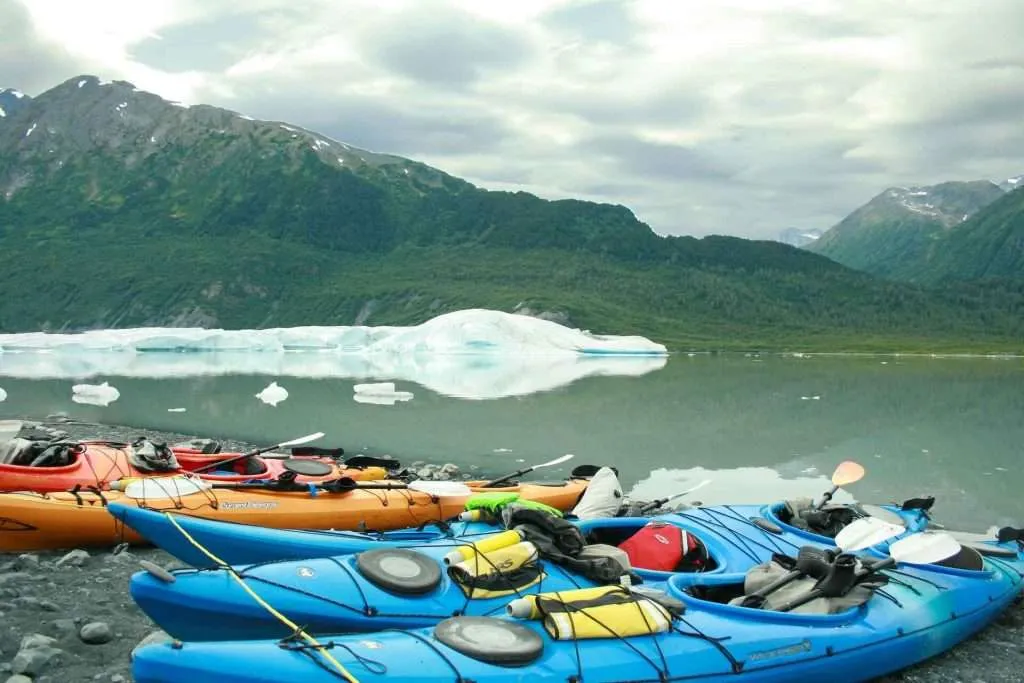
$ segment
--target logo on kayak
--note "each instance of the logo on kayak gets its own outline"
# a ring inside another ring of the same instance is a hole
[[[220,503],[220,508],[224,510],[260,509],[268,510],[278,507],[278,502],[260,502],[252,501],[230,502],[225,501]]]
[[[303,566],[298,568],[297,571],[298,576],[305,578],[310,578],[315,576],[315,572],[312,568]]]
[[[360,645],[369,649],[379,649],[383,647],[383,644],[377,641],[365,640],[363,641],[359,641],[359,645]]]
[[[756,661],[778,657],[789,656],[793,656],[811,651],[811,642],[806,639],[794,644],[764,651],[754,652],[749,655],[748,659]]]
[[[653,537],[660,543],[668,545],[670,542],[666,537],[660,534],[654,534]]]

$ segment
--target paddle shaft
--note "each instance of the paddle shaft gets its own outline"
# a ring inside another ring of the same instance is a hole
[[[279,446],[275,445],[269,447],[259,448],[252,451],[240,454],[227,459],[203,465],[192,470],[193,474],[203,472],[244,459],[252,457],[275,450]]]
[[[484,483],[481,488],[490,488],[498,486],[498,485],[516,477],[526,474],[537,468],[534,465],[517,471],[499,478]]]

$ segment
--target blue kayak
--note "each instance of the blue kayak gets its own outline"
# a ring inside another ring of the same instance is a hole
[[[867,681],[893,672],[939,654],[983,628],[1021,594],[1023,564],[1015,543],[990,543],[994,555],[983,556],[969,550],[968,568],[904,564],[880,571],[889,581],[864,592],[856,604],[821,614],[751,608],[729,603],[744,592],[744,573],[723,572],[709,585],[694,583],[699,574],[676,574],[660,584],[666,598],[686,606],[683,613],[650,607],[643,598],[627,602],[628,590],[606,587],[617,595],[573,603],[573,609],[558,609],[569,596],[547,596],[544,609],[521,620],[510,616],[454,616],[422,628],[399,627],[373,633],[318,635],[314,640],[294,635],[287,638],[153,644],[139,649],[133,659],[133,679],[138,683],[274,683],[279,682],[448,683],[452,681],[558,683],[581,681],[588,683],[683,681],[760,683],[805,680]],[[618,620],[597,620],[597,609],[619,615]]]
[[[280,560],[328,557],[383,547],[413,547],[433,543],[447,544],[470,541],[501,529],[493,525],[479,522],[461,522],[370,534],[347,531],[276,529],[244,524],[212,520],[177,512],[173,513],[110,502],[107,508],[110,514],[180,561],[197,568],[217,566],[195,543],[210,550],[227,565],[252,564]],[[796,525],[787,513],[786,501],[759,506],[717,506],[686,509],[677,514],[707,529],[719,528],[723,524],[748,530],[754,524],[760,525],[761,532],[755,533],[764,542],[784,553],[806,543],[830,544],[830,537]],[[929,521],[926,511],[918,508],[904,509],[897,505],[832,506],[839,510],[850,510],[854,517],[870,516],[906,526],[908,533],[923,530]],[[750,558],[757,561],[761,555]]]
[[[501,612],[509,597],[597,585],[551,562],[543,562],[543,578],[536,583],[495,597],[475,597],[444,571],[443,557],[451,550],[466,545],[468,541],[494,536],[493,527],[477,523],[459,527],[458,533],[487,527],[492,533],[435,538],[418,544],[408,539],[385,541],[342,535],[350,552],[328,557],[307,556],[302,559],[235,565],[235,570],[248,587],[277,610],[316,633],[425,626],[455,614],[489,615]],[[801,546],[811,543],[831,548],[833,540],[783,528],[769,506],[720,506],[698,508],[651,518],[608,518],[576,522],[588,542],[617,545],[653,521],[669,524],[693,535],[702,543],[710,559],[697,573],[691,567],[680,580],[708,586],[741,574],[775,554],[795,555]],[[146,570],[131,577],[131,595],[144,612],[166,632],[183,640],[215,640],[284,636],[290,631],[240,585],[237,578],[228,569],[177,569],[168,576]],[[366,566],[365,556],[383,553],[395,563],[421,563],[421,568],[410,565],[412,573],[432,577],[420,591],[396,590],[389,584],[374,581],[378,568]],[[635,572],[647,586],[658,586],[676,576],[676,572],[648,569],[634,565]],[[289,532],[298,538],[323,538],[323,533]],[[200,519],[202,525],[221,524]],[[885,555],[882,546],[874,554]]]

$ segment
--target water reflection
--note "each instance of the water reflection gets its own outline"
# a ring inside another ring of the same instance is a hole
[[[710,482],[681,502],[692,503],[697,500],[705,504],[759,504],[771,501],[803,497],[810,497],[818,501],[832,486],[829,476],[807,474],[793,478],[785,478],[776,470],[766,467],[739,467],[731,469],[708,469],[701,466],[683,469],[669,468],[658,468],[636,483],[628,493],[631,498],[637,500],[650,500],[671,496],[687,489],[705,479]],[[844,489],[839,489],[832,498],[833,502],[842,503],[854,502],[856,498]]]
[[[471,400],[495,399],[550,391],[588,377],[607,376],[637,377],[665,368],[667,356],[590,356],[571,354],[530,355],[475,354],[407,354],[347,355],[320,351],[279,353],[265,352],[151,352],[83,351],[79,353],[52,353],[48,351],[0,352],[0,376],[25,379],[84,379],[104,377],[121,377],[159,379],[236,375],[307,378],[414,382],[440,395]]]

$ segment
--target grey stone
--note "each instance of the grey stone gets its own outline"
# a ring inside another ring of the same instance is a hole
[[[86,550],[82,549],[74,549],[66,554],[56,562],[56,566],[60,567],[65,566],[69,566],[80,567],[84,565],[90,556]]]
[[[79,632],[79,636],[82,641],[89,644],[102,644],[110,641],[113,637],[112,631],[108,623],[102,622],[92,622],[84,625]]]
[[[52,646],[57,640],[41,634],[31,634],[23,638],[20,649],[11,662],[12,672],[16,674],[25,674],[36,678],[44,668],[58,660],[63,651]]]
[[[30,553],[25,553],[18,556],[14,562],[16,568],[22,570],[32,570],[40,568],[40,559],[38,555]]]
[[[22,674],[16,674],[6,679],[6,683],[33,683],[31,678]]]
[[[0,574],[0,586],[2,586],[20,581],[30,580],[31,576],[27,573],[23,572],[12,572],[10,573]]]

